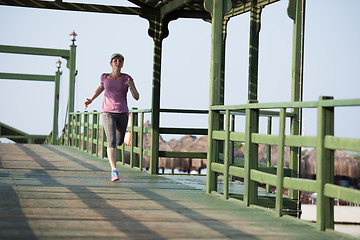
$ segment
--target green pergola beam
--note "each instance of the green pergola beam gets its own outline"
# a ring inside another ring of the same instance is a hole
[[[164,16],[180,8],[181,7],[194,1],[195,0],[173,0],[175,1],[171,1],[167,4],[162,7],[161,6],[160,12],[160,16]]]
[[[55,76],[53,75],[43,75],[25,74],[6,73],[1,73],[0,71],[0,79],[17,80],[22,80],[41,81],[51,81],[51,82],[55,81]]]
[[[92,4],[74,3],[58,1],[40,1],[24,0],[20,1],[14,0],[0,0],[0,5],[35,8],[46,9],[62,10],[73,11],[90,12],[99,13],[124,14],[133,15],[139,15],[143,11],[139,8],[133,7],[128,7],[112,6]]]
[[[69,50],[57,49],[39,48],[31,47],[11,46],[4,45],[0,45],[0,52],[6,53],[21,54],[35,55],[46,56],[53,56],[66,58],[66,59],[70,57],[70,52]]]

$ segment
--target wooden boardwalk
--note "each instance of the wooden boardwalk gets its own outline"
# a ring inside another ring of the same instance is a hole
[[[234,201],[226,201],[221,198],[207,194],[202,191],[161,176],[155,176],[119,165],[121,181],[116,183],[110,182],[109,164],[105,161],[69,147],[40,145],[0,144],[0,239],[20,239],[24,240],[35,239],[327,239],[342,239],[333,233],[316,231],[315,227],[289,218],[277,218],[268,212],[252,208],[247,208]]]

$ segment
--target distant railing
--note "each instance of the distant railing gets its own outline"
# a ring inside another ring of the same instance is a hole
[[[69,113],[68,120],[60,140],[61,144],[72,146],[105,159],[107,144],[106,137],[103,125],[100,124],[101,113],[96,111],[92,112],[88,112],[79,112]],[[137,168],[141,171],[149,166],[145,166],[143,161],[145,157],[151,157],[151,149],[146,149],[144,145],[144,134],[151,134],[151,127],[145,127],[144,118],[145,120],[144,114],[151,113],[150,109],[141,110],[135,109],[130,110],[130,123],[127,128],[131,135],[130,142],[128,146],[125,143],[116,147],[117,153],[117,161],[120,161],[123,165],[128,164],[133,168]],[[204,152],[191,152],[169,151],[159,151],[159,157],[174,158],[193,158],[206,159],[208,153]],[[159,127],[159,134],[179,134],[183,135],[187,134],[194,135],[207,135],[207,129],[195,128],[163,128]],[[202,114],[207,114],[208,110],[195,110],[173,109],[161,109],[160,113]]]
[[[276,187],[275,215],[281,216],[283,205],[283,188],[287,189],[317,193],[317,225],[320,230],[333,229],[334,225],[334,199],[339,199],[353,203],[360,204],[360,191],[339,186],[334,184],[334,150],[340,149],[360,152],[360,139],[334,137],[334,107],[353,106],[360,106],[360,99],[346,100],[334,100],[328,97],[320,97],[319,101],[307,102],[267,103],[251,103],[242,105],[228,106],[221,105],[209,107],[211,112],[224,116],[224,130],[213,130],[209,131],[209,137],[216,142],[225,143],[223,156],[214,157],[210,165],[208,160],[208,184],[214,182],[211,178],[215,173],[224,175],[223,196],[229,198],[229,176],[244,178],[245,186],[243,199],[244,205],[256,205],[258,182]],[[297,147],[310,147],[317,148],[316,180],[304,179],[284,175],[284,146]],[[285,136],[286,117],[292,117],[285,110],[291,108],[317,108],[317,136],[301,136],[297,135]],[[257,144],[278,145],[278,160],[275,172],[266,171],[258,167],[257,158]],[[259,113],[265,109],[279,109],[279,135],[263,134],[258,134]],[[234,142],[245,142],[245,159],[243,165],[236,164],[232,161],[229,152],[229,146]],[[230,119],[231,115],[238,112],[245,112],[246,120],[245,132],[237,132],[232,128]]]

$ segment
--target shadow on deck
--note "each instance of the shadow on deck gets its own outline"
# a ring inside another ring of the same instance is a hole
[[[341,237],[333,233],[317,231],[314,226],[289,218],[277,218],[267,212],[252,208],[243,207],[238,203],[207,194],[202,189],[197,189],[166,177],[147,174],[118,164],[121,181],[116,183],[110,182],[109,164],[105,161],[69,147],[40,145],[0,144],[0,239],[102,239],[328,239],[341,239]]]

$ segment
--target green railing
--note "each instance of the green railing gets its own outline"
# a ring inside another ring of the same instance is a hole
[[[88,112],[79,112],[69,113],[68,120],[60,140],[59,139],[60,144],[69,145],[102,158],[106,158],[106,145],[107,147],[106,137],[103,126],[100,122],[101,113],[96,111],[92,112]],[[147,109],[143,110],[133,109],[130,112],[130,123],[127,129],[131,135],[131,140],[129,146],[122,144],[121,146],[117,146],[117,161],[119,161],[123,164],[128,164],[133,168],[137,168],[142,171],[144,167],[149,169],[149,165],[144,165],[144,157],[151,157],[151,149],[144,146],[144,134],[151,134],[151,127],[145,127],[144,119],[146,114],[152,111]],[[159,127],[159,134],[178,134],[183,135],[187,134],[196,135],[207,135],[208,130],[199,128],[181,128]],[[178,158],[206,159],[208,153],[204,152],[191,152],[169,151],[159,151],[159,157]],[[207,114],[208,110],[195,110],[173,109],[160,109],[160,113],[187,114]],[[155,161],[157,160],[151,159],[148,161]]]
[[[340,149],[360,152],[360,139],[334,137],[334,107],[360,106],[360,99],[344,100],[334,100],[328,97],[320,97],[319,101],[305,102],[273,103],[252,103],[241,105],[226,106],[222,105],[209,107],[211,112],[224,116],[224,130],[209,131],[209,138],[218,143],[224,143],[224,156],[211,156],[208,160],[208,185],[215,181],[210,178],[222,173],[224,177],[223,196],[229,198],[229,176],[244,178],[244,190],[243,203],[248,206],[257,204],[258,182],[276,187],[275,215],[279,216],[283,215],[282,211],[283,205],[283,189],[294,190],[317,193],[317,225],[320,230],[333,229],[334,223],[334,216],[333,211],[334,199],[339,199],[360,205],[360,191],[339,186],[334,184],[334,150]],[[284,175],[284,146],[295,147],[308,147],[317,148],[316,180],[303,179],[293,174]],[[285,136],[286,117],[294,118],[286,110],[295,108],[317,108],[317,136],[301,136],[297,135]],[[278,145],[278,160],[275,173],[259,168],[257,160],[257,144]],[[265,134],[260,134],[258,130],[260,111],[279,110],[275,115],[279,115],[279,135]],[[245,159],[242,166],[231,161],[230,147],[233,142],[245,142]],[[245,132],[236,132],[231,125],[231,115],[240,112],[245,113],[246,122]]]

